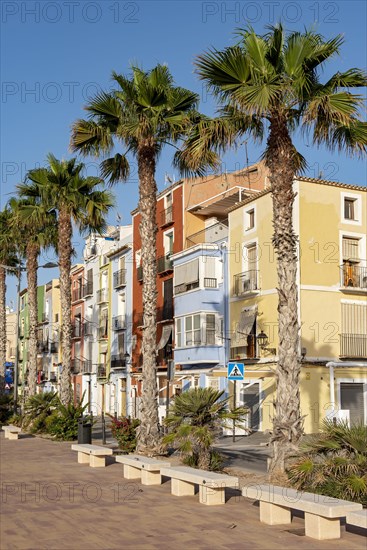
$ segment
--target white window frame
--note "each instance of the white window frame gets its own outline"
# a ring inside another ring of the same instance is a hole
[[[337,392],[337,405],[339,410],[341,410],[341,383],[350,383],[363,384],[364,411],[364,419],[365,425],[367,422],[367,383],[366,378],[336,378]]]
[[[252,205],[245,209],[244,212],[244,222],[243,220],[244,233],[246,236],[256,231],[257,227],[257,209],[256,204],[252,204]],[[249,227],[249,215],[252,210],[254,213],[254,225],[253,227]]]
[[[166,244],[169,242],[167,238],[169,236],[168,235],[172,234],[172,250],[171,254],[175,253],[174,252],[174,240],[175,242],[174,228],[171,228],[163,232],[163,243],[164,255],[166,258],[169,253],[169,252],[166,251]]]
[[[340,208],[340,212],[341,220],[343,224],[360,226],[362,225],[362,196],[356,193],[342,192],[340,196],[341,198]],[[356,219],[352,220],[348,219],[344,217],[344,213],[345,199],[350,199],[355,201],[355,215]]]
[[[175,349],[190,348],[196,345],[202,347],[202,346],[207,347],[219,346],[223,345],[223,334],[218,334],[218,327],[220,325],[223,318],[216,311],[197,311],[191,313],[185,314],[175,318]],[[192,332],[200,330],[200,343],[198,344],[192,343],[187,345],[186,334],[186,318],[192,317],[192,328],[190,332]],[[214,343],[207,344],[206,339],[206,315],[214,315],[214,332],[215,338]],[[200,329],[194,329],[193,316],[200,315]],[[180,331],[177,330],[177,324],[180,320]],[[181,345],[178,342],[178,335],[180,333]]]
[[[342,266],[344,258],[343,257],[343,237],[358,239],[359,241],[358,255],[359,257],[359,265],[362,267],[366,267],[367,258],[365,257],[366,253],[366,245],[367,247],[366,239],[366,235],[361,233],[345,231],[340,230],[339,233],[339,265]]]

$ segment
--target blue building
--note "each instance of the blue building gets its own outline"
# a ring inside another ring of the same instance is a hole
[[[228,360],[229,352],[228,328],[226,324],[228,319],[228,280],[227,227],[221,223],[217,222],[206,228],[197,239],[204,241],[194,245],[173,256],[174,274],[174,306],[175,336],[174,359],[176,370],[175,382],[180,382],[182,391],[194,386],[206,387],[210,386],[222,390],[226,389],[227,383],[226,378],[215,376],[215,372],[219,367],[222,371]]]

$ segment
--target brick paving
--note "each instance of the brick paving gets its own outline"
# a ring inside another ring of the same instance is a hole
[[[243,549],[247,550],[306,549],[311,550],[366,549],[366,539],[360,534],[347,532],[342,527],[342,539],[334,541],[315,541],[304,536],[304,520],[295,517],[291,526],[268,526],[260,524],[258,507],[251,501],[232,491],[225,506],[210,507],[198,503],[198,496],[182,497],[171,497],[169,481],[160,486],[143,486],[139,483],[125,480],[122,475],[122,465],[117,463],[111,458],[107,468],[94,469],[77,463],[77,453],[70,451],[71,444],[30,437],[25,437],[15,441],[4,440],[3,433],[0,437],[1,481],[2,502],[1,507],[0,550],[24,549],[29,550],[84,550],[135,549],[160,550],[169,548],[202,550],[207,549]]]

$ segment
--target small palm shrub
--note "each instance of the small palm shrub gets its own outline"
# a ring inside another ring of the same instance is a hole
[[[300,490],[312,492],[346,500],[358,502],[367,507],[367,427],[362,424],[356,424],[349,427],[347,422],[339,422],[335,424],[330,420],[324,420],[322,432],[309,437],[300,446],[300,453],[294,459],[287,470],[288,477],[293,486]]]
[[[78,435],[78,422],[83,415],[89,404],[81,405],[82,404],[75,405],[72,403],[64,405],[59,401],[56,406],[56,408],[46,420],[46,426],[47,432],[55,437],[55,439],[69,441],[77,439]]]
[[[4,395],[0,395],[0,424],[6,424],[12,416],[13,414],[12,405],[13,407],[13,396],[9,394],[2,394]]]
[[[129,417],[121,417],[121,419],[118,419],[111,416],[111,421],[110,428],[113,436],[117,441],[120,449],[126,453],[130,453],[135,451],[137,442],[137,437],[136,430],[140,423],[139,419],[132,419]]]
[[[50,392],[45,392],[29,397],[25,405],[22,427],[32,433],[43,433],[47,431],[46,422],[47,418],[53,413],[58,403],[58,398],[56,393]]]
[[[184,463],[193,467],[209,470],[217,470],[221,468],[222,462],[219,454],[212,449],[212,445],[217,437],[221,434],[223,427],[233,426],[233,421],[240,428],[249,410],[243,407],[232,409],[228,409],[229,398],[223,399],[224,392],[215,390],[211,388],[193,388],[175,397],[172,403],[165,423],[168,428],[168,433],[162,440],[167,446],[171,445],[181,453]]]

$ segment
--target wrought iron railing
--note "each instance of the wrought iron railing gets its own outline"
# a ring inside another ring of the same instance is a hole
[[[173,218],[173,206],[168,206],[161,214],[161,226],[165,226],[170,224],[173,223],[174,219]]]
[[[111,369],[124,368],[126,367],[126,359],[124,355],[123,354],[121,355],[116,355],[111,357]]]
[[[170,255],[166,255],[159,258],[158,257],[157,264],[157,270],[159,274],[168,272],[173,270],[173,262]]]
[[[258,270],[252,270],[241,273],[234,276],[234,287],[233,294],[237,296],[245,295],[247,293],[251,291],[258,290]]]
[[[126,320],[124,315],[121,315],[113,317],[112,322],[112,328],[115,332],[116,331],[122,330],[126,328]]]
[[[340,357],[345,358],[356,358],[363,359],[367,357],[367,335],[363,334],[340,334]]]
[[[345,263],[340,267],[341,273],[341,286],[345,288],[355,288],[367,290],[367,267],[361,266],[357,264],[349,263]]]
[[[215,243],[224,239],[228,237],[228,227],[225,223],[219,222],[191,235],[186,238],[186,242],[187,248],[198,244],[209,243]]]
[[[204,277],[204,287],[207,288],[217,288],[217,278],[212,278]]]
[[[113,273],[113,284],[114,288],[116,288],[127,285],[126,284],[126,269],[121,269]]]
[[[108,303],[109,299],[108,294],[108,290],[106,289],[101,289],[97,291],[97,303],[101,304],[104,303]]]
[[[93,296],[93,281],[88,281],[83,287],[83,296],[84,298]]]

